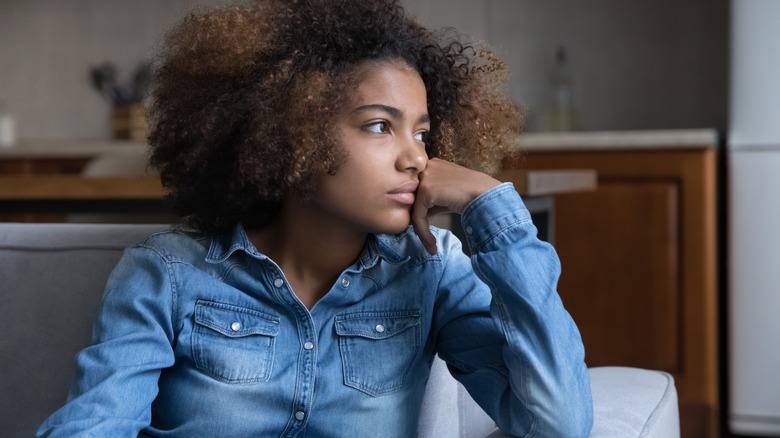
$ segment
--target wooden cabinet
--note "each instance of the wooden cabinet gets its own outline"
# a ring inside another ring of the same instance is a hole
[[[0,175],[32,175],[79,174],[89,159],[86,158],[41,158],[33,159],[18,157],[0,159]],[[64,219],[64,215],[58,214],[4,213],[0,212],[0,221],[7,222],[59,222]],[[14,189],[11,187],[5,187],[2,189]]]
[[[715,437],[719,431],[718,347],[717,333],[716,152],[714,146],[685,149],[566,151],[532,151],[510,165],[530,169],[595,169],[599,177],[596,191],[556,196],[556,246],[562,262],[562,274],[559,286],[560,294],[581,330],[586,348],[586,360],[589,366],[620,365],[666,370],[675,377],[679,397],[683,437]]]
[[[40,159],[12,158],[10,159],[4,159],[0,160],[0,174],[19,174],[23,175],[46,174],[79,174],[88,161],[86,158],[50,159]]]
[[[143,194],[150,189],[159,192],[159,188],[148,182],[120,181],[93,181],[89,184],[78,179],[94,159],[107,156],[130,157],[145,155],[146,145],[136,142],[109,140],[50,139],[46,140],[24,140],[12,148],[0,148],[0,221],[27,222],[60,222],[68,219],[66,207],[84,209],[84,203],[111,190],[120,189],[122,199],[128,198],[126,192]],[[123,202],[117,205],[123,211],[134,206]],[[65,196],[69,190],[75,190],[74,196],[79,195],[80,199]],[[122,184],[130,185],[126,190]],[[51,194],[50,199],[45,196]]]

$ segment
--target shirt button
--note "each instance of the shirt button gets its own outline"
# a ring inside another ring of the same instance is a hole
[[[314,348],[314,344],[311,342],[305,342],[303,347],[307,350],[310,350]]]
[[[295,418],[300,421],[304,419],[305,417],[305,413],[302,411],[297,411],[295,414]]]
[[[275,287],[282,287],[284,283],[284,281],[280,278],[276,278],[278,279],[275,279],[273,284],[274,284]]]
[[[347,287],[350,285],[350,280],[346,277],[342,279],[341,284],[342,286],[346,288]]]
[[[385,332],[385,327],[383,325],[380,324],[376,325],[375,328],[374,328],[376,332],[381,333]]]
[[[471,226],[467,226],[465,232],[466,230],[466,233],[470,235],[473,234],[473,228]]]
[[[230,327],[232,331],[236,332],[240,330],[242,327],[241,323],[239,322],[233,322]]]

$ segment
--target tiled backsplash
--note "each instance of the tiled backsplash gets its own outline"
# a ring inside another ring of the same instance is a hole
[[[707,127],[725,127],[727,87],[727,0],[658,0],[651,2],[544,0],[406,0],[409,9],[434,26],[452,26],[493,44],[506,59],[512,71],[511,93],[530,110],[531,119],[545,111],[549,97],[548,75],[556,46],[565,44],[570,55],[575,99],[581,128],[593,130]],[[12,113],[17,121],[17,131],[20,138],[104,138],[110,136],[110,106],[90,85],[88,69],[106,60],[116,64],[121,78],[129,76],[138,63],[148,58],[160,34],[196,3],[224,3],[219,0],[1,0],[0,11],[0,112]]]

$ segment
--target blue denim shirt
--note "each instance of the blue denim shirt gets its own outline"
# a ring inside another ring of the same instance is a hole
[[[309,311],[296,297],[278,266],[252,245],[241,225],[220,236],[178,231],[162,232],[127,250],[110,277],[94,331],[94,344],[78,354],[76,379],[66,405],[51,416],[39,429],[40,436],[93,436],[130,437],[143,434],[170,437],[357,437],[362,436],[415,437],[421,404],[432,360],[437,353],[448,363],[453,374],[505,432],[515,436],[565,437],[588,436],[592,421],[592,404],[581,336],[555,290],[560,266],[553,247],[538,239],[528,211],[511,185],[503,184],[475,199],[461,216],[472,257],[464,255],[459,241],[449,232],[434,228],[439,254],[430,257],[411,229],[399,235],[372,235],[359,259],[344,271],[328,293]]]

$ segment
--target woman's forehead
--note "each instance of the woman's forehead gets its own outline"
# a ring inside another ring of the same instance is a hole
[[[360,65],[354,70],[355,93],[350,99],[354,105],[377,103],[394,103],[405,106],[412,105],[425,105],[426,95],[425,86],[419,74],[407,64],[401,61],[370,61]]]

